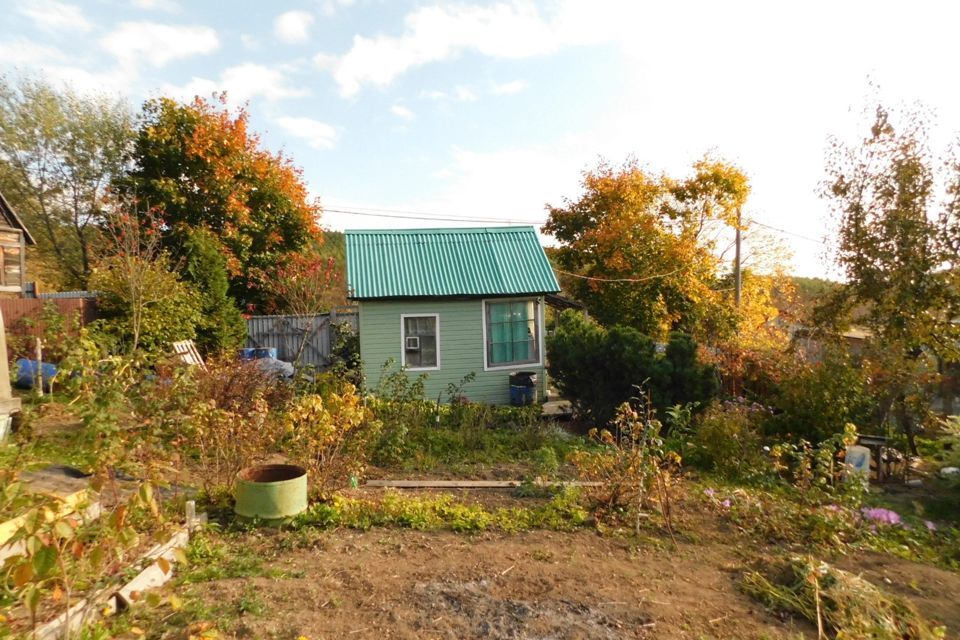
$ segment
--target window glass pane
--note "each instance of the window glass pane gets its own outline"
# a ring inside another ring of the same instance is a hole
[[[7,286],[17,286],[22,284],[21,277],[20,251],[19,247],[2,247],[3,267],[3,284]]]
[[[427,367],[433,367],[437,365],[436,317],[430,316],[421,316],[404,318],[404,365],[412,368]],[[409,337],[417,337],[419,344],[410,344]]]
[[[537,350],[537,313],[536,300],[488,303],[486,316],[487,328],[487,349],[488,365],[500,365],[518,363],[534,362],[538,359]]]

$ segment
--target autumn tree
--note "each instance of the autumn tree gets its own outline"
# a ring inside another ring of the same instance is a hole
[[[230,293],[242,305],[262,305],[267,297],[257,283],[264,281],[285,258],[320,240],[318,222],[319,206],[310,199],[300,171],[285,156],[263,149],[258,136],[249,130],[247,113],[243,109],[233,112],[225,106],[225,97],[221,96],[219,105],[197,98],[191,103],[181,103],[166,97],[145,102],[133,154],[134,167],[128,179],[121,183],[123,190],[160,212],[165,224],[164,245],[177,253],[194,229],[208,229],[220,237],[230,278]]]
[[[888,110],[877,106],[867,138],[853,146],[834,139],[831,147],[823,193],[837,221],[836,260],[846,278],[846,284],[830,295],[817,311],[821,324],[833,329],[849,323],[856,308],[857,323],[869,329],[866,352],[882,402],[880,420],[892,417],[906,434],[914,454],[916,424],[929,410],[926,379],[935,368],[929,358],[957,362],[959,333],[956,319],[960,313],[960,289],[958,279],[958,249],[960,245],[960,165],[955,158],[943,163],[929,149],[927,120],[921,113],[905,113],[896,125]]]
[[[133,119],[126,102],[112,97],[78,94],[69,89],[58,89],[44,80],[25,77],[15,81],[0,77],[0,188],[36,239],[42,278],[52,284],[70,288],[84,288],[90,275],[96,251],[110,206],[107,188],[124,173],[126,156],[134,136]]]
[[[549,220],[542,229],[562,243],[551,254],[559,270],[564,289],[586,304],[593,315],[604,325],[626,325],[653,337],[662,337],[674,329],[701,336],[706,332],[729,332],[735,322],[723,297],[719,279],[727,265],[722,255],[717,228],[738,225],[738,213],[749,193],[748,179],[741,171],[725,163],[708,158],[695,163],[693,175],[682,179],[648,173],[632,160],[617,169],[605,163],[583,174],[583,195],[576,201],[566,201],[562,207],[549,207]]]

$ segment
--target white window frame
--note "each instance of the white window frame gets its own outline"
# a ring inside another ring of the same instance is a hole
[[[543,367],[545,342],[544,333],[544,306],[542,297],[535,296],[531,297],[515,297],[483,299],[481,303],[481,317],[483,348],[483,363],[484,371],[494,371],[517,370],[533,367]],[[536,303],[536,313],[535,326],[537,333],[537,361],[511,364],[489,366],[487,331],[487,303],[514,302],[529,302],[530,300]]]
[[[410,313],[410,314],[400,314],[400,363],[402,367],[409,371],[433,371],[440,370],[441,362],[441,346],[440,323],[440,315],[437,313]],[[425,367],[414,367],[406,365],[406,351],[405,318],[423,318],[425,317],[431,317],[435,319],[436,342],[436,365]]]

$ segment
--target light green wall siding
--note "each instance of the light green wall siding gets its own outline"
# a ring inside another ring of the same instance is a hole
[[[483,319],[483,305],[481,299],[459,300],[431,300],[360,301],[359,331],[363,364],[368,388],[372,389],[377,386],[383,363],[392,358],[395,363],[392,370],[396,371],[402,361],[401,342],[401,315],[420,314],[439,314],[440,370],[427,371],[426,394],[431,400],[441,396],[441,401],[445,402],[447,384],[458,381],[471,372],[475,372],[476,378],[464,388],[464,394],[472,401],[494,404],[509,404],[509,374],[514,371],[535,371],[538,375],[538,396],[542,401],[546,385],[546,377],[542,366],[534,365],[522,365],[508,369],[484,371]],[[422,372],[410,371],[406,374],[413,379]],[[542,298],[538,323],[542,322]],[[541,337],[544,329],[540,323]]]

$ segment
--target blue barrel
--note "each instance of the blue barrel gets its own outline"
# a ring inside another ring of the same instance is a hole
[[[42,373],[44,390],[50,390],[50,384],[57,374],[58,370],[56,364],[41,362],[39,363],[35,360],[21,358],[16,361],[17,373],[16,386],[25,389],[30,389],[35,387],[38,371]]]
[[[537,380],[537,376],[535,372],[524,371],[512,373],[509,377],[510,385],[510,401],[512,406],[525,406],[537,403],[537,391],[536,386]]]
[[[277,348],[255,348],[254,351],[254,358],[257,359],[265,359],[263,358],[277,359]]]
[[[241,348],[238,353],[239,359],[245,361],[254,360],[255,356],[256,349],[252,348]]]

